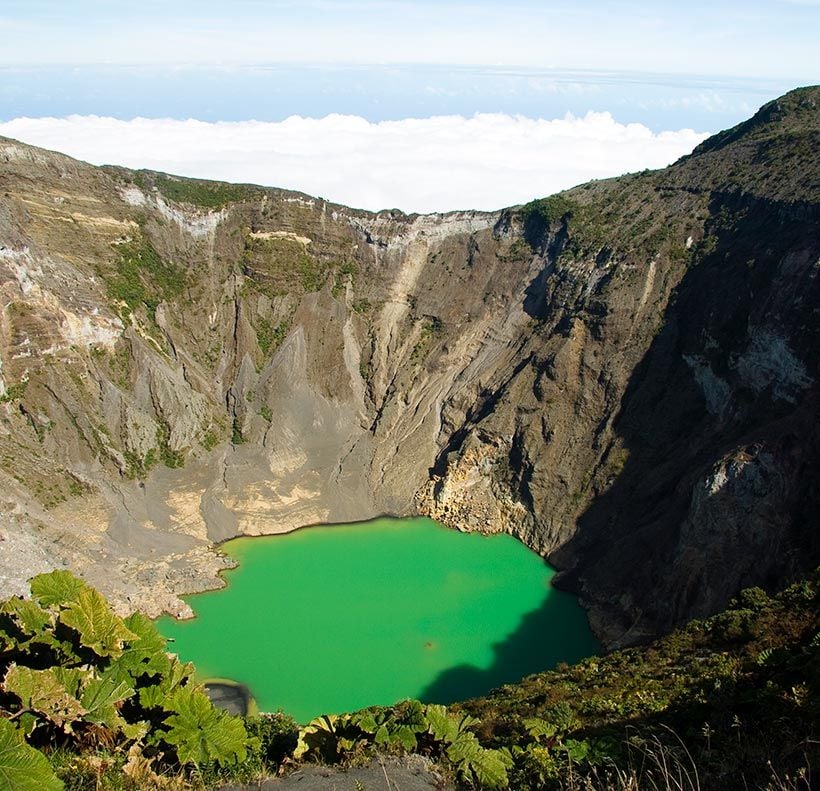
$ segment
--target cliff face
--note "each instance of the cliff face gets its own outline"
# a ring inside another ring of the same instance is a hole
[[[608,645],[632,642],[722,606],[739,586],[772,582],[819,561],[814,510],[818,504],[817,353],[820,324],[820,183],[815,153],[820,139],[819,90],[806,89],[788,95],[666,170],[592,183],[515,210],[423,216],[360,212],[294,193],[89,166],[11,141],[0,141],[0,379],[1,593],[18,592],[27,576],[55,565],[70,564],[121,606],[185,612],[177,595],[215,585],[224,560],[209,547],[232,535],[280,532],[302,525],[421,511],[458,528],[513,532],[562,570],[561,582],[582,595],[596,630]]]

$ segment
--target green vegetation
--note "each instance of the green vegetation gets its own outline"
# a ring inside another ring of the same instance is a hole
[[[149,449],[145,455],[140,457],[135,451],[126,450],[122,453],[126,463],[125,476],[130,479],[144,479],[152,469],[161,463],[170,468],[174,469],[184,466],[185,458],[185,452],[171,449],[169,444],[170,440],[170,427],[162,421],[157,427],[156,433],[157,447]]]
[[[42,472],[42,477],[30,479],[29,484],[37,500],[47,509],[53,508],[65,502],[71,497],[86,494],[90,491],[89,487],[80,483],[65,470],[51,470]]]
[[[447,764],[458,778],[472,786],[489,789],[507,788],[508,784],[507,769],[513,764],[509,750],[484,749],[470,729],[479,723],[469,715],[448,713],[446,707],[434,704],[424,705],[417,701],[407,700],[390,707],[372,708],[354,714],[321,716],[300,730],[297,746],[293,754],[297,760],[312,759],[325,763],[336,763],[353,760],[374,752],[400,753],[417,752]]]
[[[142,479],[157,465],[158,461],[154,448],[151,448],[143,458],[134,452],[126,450],[123,454],[126,464],[125,476],[130,479]]]
[[[164,421],[159,423],[156,433],[159,452],[159,458],[165,466],[173,469],[183,467],[186,455],[180,450],[172,450],[170,446],[170,426]]]
[[[264,238],[248,236],[245,241],[245,248],[243,254],[243,268],[247,277],[246,286],[264,294],[271,299],[285,295],[291,295],[300,291],[305,292],[319,291],[324,285],[328,277],[328,266],[309,253],[304,244],[296,239],[282,237]]]
[[[370,311],[373,307],[369,300],[365,298],[361,298],[354,301],[351,306],[354,312],[362,314]]]
[[[10,403],[22,399],[28,386],[29,380],[24,378],[20,382],[7,386],[6,391],[0,397],[0,404]]]
[[[359,373],[363,381],[366,382],[368,381],[370,374],[369,361],[363,354],[360,358],[359,363]]]
[[[171,176],[157,173],[137,172],[134,176],[134,184],[145,190],[155,187],[165,198],[178,203],[183,203],[206,209],[218,209],[230,203],[253,199],[259,195],[262,189],[252,186]]]
[[[438,316],[431,316],[426,319],[422,327],[422,338],[426,338],[430,336],[440,336],[443,332],[443,322]]]
[[[231,442],[234,445],[238,445],[242,444],[246,441],[241,429],[240,421],[238,417],[235,417],[232,423]]]
[[[433,316],[427,316],[423,322],[418,340],[411,353],[411,362],[416,363],[420,362],[427,353],[432,342],[443,334],[443,323],[439,317]]]
[[[255,326],[257,341],[260,349],[266,358],[270,356],[281,344],[287,335],[289,328],[289,321],[283,321],[274,326],[266,318],[257,318]]]
[[[326,271],[318,262],[309,255],[305,254],[298,259],[297,266],[297,270],[300,274],[303,289],[307,292],[312,292],[319,291],[324,284],[326,277]]]
[[[522,238],[516,238],[509,247],[507,254],[503,256],[503,260],[509,263],[522,263],[532,258],[533,248],[529,242]]]
[[[125,389],[128,385],[131,362],[131,351],[130,346],[127,342],[120,340],[108,360],[108,364],[114,381],[120,389]]]
[[[751,141],[765,140],[767,142],[785,135],[790,140],[796,135],[816,128],[817,104],[820,93],[816,85],[792,90],[786,94],[763,105],[752,118],[746,120],[734,127],[717,133],[696,147],[692,155],[693,157],[707,152],[719,150],[738,140]]]
[[[701,787],[737,786],[740,777],[751,787],[764,787],[773,780],[772,771],[793,777],[820,759],[816,742],[820,720],[820,642],[818,612],[820,601],[820,575],[794,585],[773,599],[757,588],[744,591],[726,612],[703,621],[696,621],[649,646],[620,651],[533,676],[457,707],[482,721],[477,731],[484,746],[510,748],[514,757],[513,786],[521,789],[565,786],[569,769],[594,777],[637,769],[634,762],[665,758],[700,780]]]
[[[68,480],[68,489],[70,496],[77,497],[89,494],[92,490],[92,487],[88,484],[75,478],[71,477]]]
[[[151,321],[155,321],[156,309],[161,302],[172,300],[181,293],[185,285],[185,274],[180,268],[162,259],[156,251],[146,239],[139,239],[114,245],[118,258],[114,265],[114,271],[98,270],[98,274],[106,281],[109,298],[125,304],[123,319],[139,308],[144,307]]]
[[[42,444],[45,440],[46,436],[54,427],[54,421],[49,419],[44,422],[32,419],[30,420],[30,424],[35,432],[38,442]]]
[[[203,448],[207,451],[213,450],[220,441],[219,433],[213,429],[209,429],[203,436],[201,442]]]
[[[539,248],[550,234],[554,235],[558,233],[561,224],[568,224],[573,217],[578,215],[581,210],[580,206],[562,194],[539,199],[527,203],[521,208],[520,213],[523,226],[523,240],[516,240],[510,250],[510,257],[513,262],[520,262],[529,257],[529,251],[525,249],[524,239],[532,250]]]
[[[342,294],[345,288],[348,283],[355,284],[358,268],[355,262],[346,259],[338,268],[336,274],[334,284],[331,291],[335,299]]]
[[[201,768],[227,767],[246,760],[249,752],[261,749],[259,740],[249,736],[242,720],[215,708],[193,678],[193,668],[165,652],[165,642],[148,619],[138,613],[123,619],[114,614],[101,594],[66,571],[54,571],[31,579],[31,600],[14,597],[0,604],[0,789],[42,788],[60,790],[67,779],[72,787],[96,787],[75,784],[75,763],[64,760],[67,753],[88,758],[101,749],[112,757],[111,763],[123,767],[141,761],[145,777],[158,779],[161,773],[174,772],[187,776]]]
[[[578,210],[578,205],[563,195],[560,194],[534,200],[524,205],[520,211],[526,227],[530,223],[538,223],[554,229],[555,225],[565,219],[573,216]]]
[[[523,228],[523,239],[516,239],[509,248],[508,259],[513,262],[521,262],[526,260],[550,238],[556,239],[563,231],[569,232],[565,241],[565,251],[575,259],[598,255],[606,240],[612,240],[612,230],[597,210],[576,200],[580,190],[585,200],[589,200],[589,195],[583,194],[583,187],[570,192],[535,200],[520,208],[520,216]],[[628,228],[628,233],[633,234],[626,217],[619,216],[618,228]],[[617,196],[610,196],[607,205],[615,206]]]

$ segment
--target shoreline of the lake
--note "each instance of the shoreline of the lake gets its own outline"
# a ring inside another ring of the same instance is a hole
[[[434,517],[420,513],[401,515],[385,513],[371,516],[346,522],[311,522],[294,526],[290,526],[264,533],[241,533],[224,538],[210,544],[208,548],[209,552],[219,557],[222,564],[215,574],[203,575],[201,580],[221,583],[178,592],[178,596],[182,606],[173,610],[165,609],[160,611],[146,612],[152,619],[167,616],[179,621],[193,620],[197,617],[186,601],[189,597],[211,592],[224,590],[228,585],[225,575],[237,568],[238,563],[221,549],[227,544],[241,539],[262,539],[290,535],[306,530],[326,528],[332,528],[336,526],[363,525],[383,520],[428,519],[436,521]],[[441,526],[458,533],[487,536],[508,535],[518,541],[531,552],[539,554],[515,534],[496,531],[485,531],[451,526],[437,521]],[[550,565],[547,559],[539,555],[546,564]]]
[[[430,518],[423,515],[413,515],[399,516],[391,514],[381,514],[349,522],[310,522],[293,526],[288,525],[263,533],[239,533],[231,535],[209,544],[206,551],[211,555],[219,558],[219,566],[215,573],[203,570],[202,575],[190,578],[203,584],[179,591],[177,595],[177,605],[172,608],[166,606],[158,610],[154,607],[140,608],[145,614],[154,619],[166,616],[182,621],[195,619],[195,614],[185,599],[202,594],[223,590],[229,585],[224,576],[237,568],[238,563],[221,549],[225,545],[236,540],[257,538],[262,539],[290,535],[304,530],[353,524],[365,524],[382,519],[395,520],[415,518]],[[460,530],[456,532],[472,532]]]

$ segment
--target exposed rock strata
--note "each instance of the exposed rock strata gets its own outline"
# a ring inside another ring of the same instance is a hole
[[[58,564],[78,569],[123,608],[186,612],[177,595],[220,584],[217,575],[227,561],[210,547],[233,535],[283,532],[307,524],[421,511],[459,529],[512,532],[562,569],[561,583],[581,593],[596,630],[608,646],[636,641],[721,606],[743,585],[771,583],[820,558],[815,529],[820,467],[817,410],[820,243],[816,153],[820,126],[815,89],[789,95],[735,133],[719,135],[667,170],[593,183],[523,209],[422,216],[355,211],[295,193],[249,187],[217,207],[220,187],[184,181],[190,201],[167,197],[168,176],[94,167],[11,141],[0,141],[0,499],[0,593],[19,592],[27,576]]]

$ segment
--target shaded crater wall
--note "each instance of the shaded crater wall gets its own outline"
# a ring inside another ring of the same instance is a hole
[[[576,535],[553,555],[553,561],[567,570],[561,582],[604,604],[602,632],[618,643],[629,643],[666,631],[687,618],[710,614],[724,605],[740,588],[756,585],[774,587],[797,572],[815,566],[820,556],[816,518],[820,497],[820,461],[818,439],[818,325],[820,232],[790,206],[717,194],[711,197],[707,252],[687,271],[666,311],[662,329],[631,376],[612,427],[627,453],[622,471],[579,518]]]
[[[507,530],[545,554],[561,572],[556,583],[581,595],[596,633],[610,647],[647,640],[694,616],[716,612],[744,586],[775,586],[820,560],[816,523],[818,500],[817,369],[820,244],[816,206],[789,204],[715,190],[701,195],[689,207],[704,218],[700,232],[686,237],[684,258],[657,256],[641,265],[600,254],[581,268],[560,228],[541,247],[557,249],[531,284],[526,304],[537,305],[537,323],[511,376],[482,402],[492,406],[473,413],[438,458],[421,507],[452,525]]]

